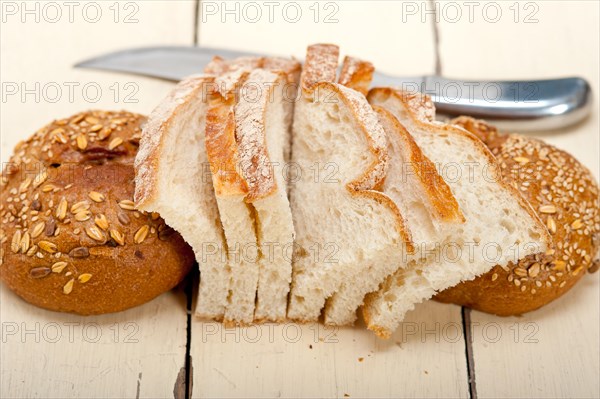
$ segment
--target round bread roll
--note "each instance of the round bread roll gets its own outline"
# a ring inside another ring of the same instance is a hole
[[[491,150],[500,161],[502,176],[513,184],[531,204],[547,227],[553,239],[554,247],[543,254],[523,258],[517,263],[504,268],[497,266],[487,273],[471,281],[464,282],[437,295],[438,301],[458,304],[501,316],[518,315],[537,309],[559,297],[569,290],[586,273],[598,270],[598,253],[600,242],[599,187],[590,171],[569,154],[539,140],[515,134],[502,134],[483,121],[461,116],[452,122],[477,135]]]
[[[142,304],[177,285],[189,271],[194,261],[192,249],[156,214],[146,214],[135,210],[133,202],[134,184],[134,161],[144,117],[126,112],[94,111],[55,121],[38,131],[28,140],[17,145],[14,155],[4,169],[1,182],[0,217],[0,277],[8,287],[28,302],[47,309],[88,315],[116,312]]]

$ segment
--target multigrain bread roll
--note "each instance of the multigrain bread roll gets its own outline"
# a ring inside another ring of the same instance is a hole
[[[3,172],[1,183],[0,218],[2,225],[0,233],[0,277],[10,289],[32,304],[51,310],[84,314],[98,314],[120,311],[146,302],[178,284],[190,269],[194,260],[192,251],[179,235],[166,225],[158,215],[139,212],[133,208],[134,178],[133,163],[137,149],[144,117],[126,112],[94,111],[55,121],[38,131],[28,140],[17,145],[14,155]]]
[[[502,175],[516,187],[531,204],[547,227],[554,241],[554,248],[547,251],[545,255],[526,257],[517,264],[512,264],[504,268],[497,266],[486,274],[472,281],[466,281],[437,295],[437,301],[454,303],[502,316],[517,315],[537,309],[564,294],[588,271],[593,272],[598,269],[598,253],[600,245],[599,187],[590,171],[569,154],[539,140],[515,134],[501,134],[493,127],[482,121],[466,117],[461,117],[452,121],[478,136],[491,150],[500,162]]]

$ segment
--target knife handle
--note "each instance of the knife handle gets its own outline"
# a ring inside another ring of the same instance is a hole
[[[460,81],[433,76],[425,77],[422,91],[431,96],[439,112],[448,116],[467,115],[486,120],[504,130],[517,131],[540,131],[558,129],[577,123],[589,115],[592,108],[592,95],[590,86],[586,80],[578,77],[530,81],[512,81],[478,82]]]

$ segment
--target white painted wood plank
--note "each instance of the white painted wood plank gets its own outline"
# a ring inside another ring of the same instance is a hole
[[[416,397],[468,397],[468,387],[464,341],[459,307],[429,302],[418,306],[389,340],[378,339],[363,326],[334,330],[319,324],[302,325],[291,323],[279,325],[259,325],[254,327],[225,329],[221,324],[194,320],[192,326],[192,352],[194,377],[193,398],[290,397],[306,398],[357,397],[405,398]]]
[[[339,329],[335,337],[336,342],[323,342],[330,331],[319,325],[296,325],[264,326],[227,330],[217,323],[193,322],[191,353],[193,360],[193,396],[198,398],[227,397],[362,397],[468,397],[468,385],[464,341],[462,335],[456,339],[452,332],[462,334],[460,308],[433,303],[419,305],[409,316],[403,327],[388,341],[381,341],[362,327]],[[340,45],[342,55],[349,54],[371,61],[378,70],[399,75],[420,75],[434,72],[434,46],[432,25],[417,18],[403,19],[404,8],[401,2],[370,1],[334,2],[326,8],[324,1],[319,4],[320,16],[315,23],[314,2],[283,2],[273,12],[273,20],[269,21],[267,7],[261,7],[262,19],[252,22],[257,14],[245,14],[242,2],[233,2],[226,8],[232,12],[227,14],[221,2],[201,1],[199,44],[204,46],[246,50],[250,52],[290,55],[303,59],[307,44],[328,42]],[[300,7],[303,16],[294,24],[288,20],[296,14],[281,14],[287,3],[294,3]],[[325,23],[325,16],[334,11],[337,22]],[[257,330],[261,335],[255,342]],[[295,335],[299,332],[300,336],[296,343]]]
[[[3,286],[0,290],[0,313],[2,336],[0,359],[2,366],[0,377],[0,396],[15,398],[47,398],[172,397],[177,374],[185,363],[186,337],[186,321],[185,298],[182,292],[167,293],[142,306],[121,313],[89,317],[78,316],[47,311],[28,304]]]
[[[275,2],[278,6],[268,7],[265,2],[249,2],[258,6],[249,6],[243,2],[232,2],[228,4],[212,1],[202,0],[200,6],[199,45],[204,46],[243,50],[259,53],[292,55],[303,60],[307,45],[315,43],[334,43],[340,46],[342,55],[352,55],[373,62],[378,70],[399,75],[421,75],[434,72],[434,46],[432,24],[410,16],[412,11],[405,3],[394,1],[344,1],[327,2],[287,1]]]
[[[51,9],[44,10],[45,2],[2,2],[2,8],[8,3],[18,6],[17,13],[13,15],[4,8],[0,34],[1,59],[0,70],[4,96],[0,105],[1,152],[3,162],[8,159],[14,145],[53,119],[67,116],[86,109],[123,109],[148,114],[173,84],[143,78],[88,70],[76,70],[71,67],[75,62],[106,52],[133,46],[164,44],[192,44],[194,2],[143,1],[118,3],[119,14],[115,23],[115,2],[91,2],[100,8],[102,17],[96,22],[93,8],[87,8],[88,14],[82,14],[85,3],[76,2],[71,23],[64,2],[52,2],[60,8],[63,18],[53,24],[49,19],[55,18]],[[180,290],[165,294],[143,306],[121,313],[96,317],[82,317],[51,312],[36,308],[22,301],[4,286],[0,286],[0,315],[2,334],[0,345],[0,397],[68,398],[73,397],[172,397],[176,377],[185,363],[186,337],[186,309],[185,296]],[[93,86],[101,88],[102,93],[95,102]],[[87,100],[82,87],[87,84],[91,88]],[[63,90],[58,99],[51,87],[58,87]],[[68,84],[75,85],[73,97],[69,98]],[[18,87],[17,94],[7,94],[6,88]],[[34,14],[23,14],[21,7],[28,7]],[[23,88],[32,91],[22,99]],[[120,89],[119,98],[115,99],[116,88]],[[39,9],[37,23],[35,7]]]
[[[587,276],[568,294],[546,307],[518,318],[500,318],[477,312],[472,312],[472,321],[479,324],[474,331],[475,372],[479,397],[598,397],[600,393],[599,378],[599,339],[600,289],[597,274]],[[588,79],[596,96],[599,91],[599,6],[597,2],[571,1],[568,5],[562,2],[518,2],[520,13],[518,23],[514,22],[513,2],[495,2],[501,7],[504,17],[496,23],[486,22],[481,13],[486,3],[481,1],[473,23],[466,21],[454,23],[442,19],[440,26],[442,65],[446,76],[474,79],[512,79],[545,78],[578,75]],[[597,101],[592,116],[584,122],[571,128],[539,135],[543,139],[575,155],[598,176],[599,154],[599,116]],[[524,23],[525,16],[536,10],[537,23]],[[502,335],[498,342],[493,342],[495,331],[501,331]],[[486,325],[489,331],[487,336],[482,333]],[[527,339],[526,333],[534,334]]]

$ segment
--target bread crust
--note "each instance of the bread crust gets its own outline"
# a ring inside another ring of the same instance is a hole
[[[537,309],[563,295],[581,279],[586,270],[597,269],[597,257],[600,246],[600,215],[598,199],[599,191],[598,184],[590,172],[571,155],[539,140],[515,134],[501,134],[492,126],[483,121],[461,116],[452,122],[463,127],[482,139],[498,159],[503,177],[522,193],[525,198],[545,221],[555,245],[544,254],[529,256],[505,268],[498,266],[472,281],[464,282],[441,293],[434,298],[438,301],[456,303],[482,311],[503,316],[517,315]]]
[[[308,47],[306,58],[301,76],[301,86],[304,91],[311,93],[319,82],[335,82],[339,55],[339,46],[331,44],[315,44]]]
[[[235,107],[236,123],[236,136],[239,147],[240,159],[240,165],[248,185],[248,194],[245,201],[251,203],[272,195],[277,192],[278,188],[274,169],[268,151],[265,128],[266,114],[269,104],[273,97],[273,92],[277,85],[285,84],[286,76],[283,72],[274,73],[266,70],[258,69],[252,71],[248,77],[250,84],[245,85],[244,97],[248,96],[251,100],[238,102]]]
[[[544,243],[546,247],[550,247],[552,242],[550,235],[546,227],[530,204],[512,184],[502,177],[500,165],[488,147],[479,139],[473,134],[459,126],[450,124],[433,124],[435,113],[435,108],[429,96],[419,93],[411,93],[390,88],[374,88],[369,91],[368,98],[370,99],[376,96],[393,96],[403,104],[416,125],[423,129],[428,130],[437,135],[441,130],[455,134],[467,139],[484,154],[490,167],[494,177],[496,177],[499,184],[516,198],[520,205],[530,216],[535,222],[537,226],[536,231],[540,236],[540,242]]]
[[[338,82],[340,84],[355,90],[366,96],[368,92],[375,68],[372,63],[352,57],[346,56],[344,59]]]
[[[225,88],[225,84],[219,86],[219,81],[228,80],[216,78],[216,82],[220,89],[220,94],[211,100],[206,117],[205,140],[207,155],[210,166],[215,194],[220,197],[227,196],[246,196],[249,191],[248,185],[240,169],[240,158],[238,145],[236,140],[234,108],[236,97],[235,92],[243,83],[247,77],[248,71],[240,74],[228,73],[231,87]]]
[[[136,211],[133,207],[134,179],[133,161],[136,153],[144,117],[126,112],[91,111],[56,121],[39,130],[33,137],[18,145],[2,178],[0,209],[2,224],[1,236],[0,277],[10,289],[30,303],[50,310],[88,315],[116,312],[142,304],[177,285],[192,267],[195,258],[191,249],[158,215]],[[160,255],[161,263],[155,262]]]
[[[415,171],[416,175],[427,194],[427,198],[433,207],[435,217],[446,222],[457,222],[461,223],[465,222],[465,218],[450,188],[437,171],[434,164],[423,153],[412,136],[388,110],[378,106],[372,106],[381,119],[387,120],[393,127],[392,131],[401,137],[403,143],[410,148],[411,157],[410,162]]]

